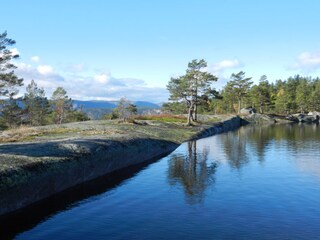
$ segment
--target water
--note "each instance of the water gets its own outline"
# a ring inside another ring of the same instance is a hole
[[[320,128],[316,125],[282,125],[263,127],[244,127],[239,130],[183,144],[170,155],[152,163],[128,169],[76,187],[0,221],[0,239],[83,239],[320,239]]]

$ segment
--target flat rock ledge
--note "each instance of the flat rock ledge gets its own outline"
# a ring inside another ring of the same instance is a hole
[[[168,154],[177,148],[181,142],[197,139],[239,128],[242,122],[241,118],[234,116],[222,122],[217,123],[205,124],[195,127],[195,132],[192,136],[177,142],[166,139],[147,137],[139,137],[111,139],[96,137],[48,141],[46,142],[32,142],[0,144],[0,158],[3,158],[8,165],[5,171],[0,171],[0,215],[8,214],[74,186],[96,178],[120,169],[124,168],[154,159]],[[11,169],[10,162],[14,163],[15,167]],[[17,161],[21,166],[16,167]],[[171,131],[164,128],[163,131]]]

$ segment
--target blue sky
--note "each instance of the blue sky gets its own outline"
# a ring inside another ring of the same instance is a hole
[[[216,87],[221,89],[233,72],[244,71],[257,82],[261,75],[266,74],[269,80],[285,79],[296,74],[311,76],[320,76],[320,42],[319,19],[320,1],[315,0],[303,1],[298,0],[284,1],[277,0],[261,1],[246,0],[238,1],[173,0],[167,1],[119,0],[115,1],[91,0],[20,1],[16,0],[6,0],[1,3],[1,13],[0,32],[7,30],[9,36],[17,41],[15,48],[20,54],[17,73],[24,77],[26,86],[32,78],[50,95],[57,86],[63,86],[73,99],[118,99],[124,96],[131,100],[146,100],[154,102],[166,101],[168,96],[166,85],[171,77],[183,74],[190,60],[204,58],[208,63],[208,70],[219,77]],[[24,86],[19,93],[24,92]]]

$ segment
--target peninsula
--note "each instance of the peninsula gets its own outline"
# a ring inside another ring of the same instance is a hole
[[[179,146],[184,141],[200,138],[238,128],[241,124],[241,118],[234,115],[225,115],[223,116],[206,116],[202,123],[192,126],[186,126],[182,123],[172,122],[150,121],[146,120],[133,123],[120,123],[110,120],[92,121],[37,127],[6,131],[2,132],[0,138],[1,143],[0,154],[1,159],[0,164],[0,215],[14,211],[48,197],[76,185],[123,168],[154,159],[169,153]]]

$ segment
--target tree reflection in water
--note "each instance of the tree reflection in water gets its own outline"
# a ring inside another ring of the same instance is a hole
[[[232,132],[229,132],[221,136],[224,144],[223,145],[226,156],[229,163],[232,168],[240,169],[243,166],[249,162],[249,156],[247,155],[246,148],[246,142],[244,138],[247,136],[239,129],[236,133]]]
[[[232,168],[240,169],[248,163],[251,158],[256,159],[263,164],[265,155],[269,148],[275,145],[276,148],[282,144],[287,146],[287,148],[296,153],[307,148],[314,149],[318,149],[314,146],[320,141],[319,126],[315,124],[311,125],[303,124],[287,124],[277,125],[255,125],[243,127],[239,129],[235,132],[231,132],[221,135],[225,155],[228,162]]]
[[[172,154],[169,160],[169,164],[168,177],[170,185],[174,185],[181,184],[184,190],[187,201],[190,204],[197,204],[203,202],[205,195],[205,191],[207,187],[215,182],[215,178],[214,175],[216,171],[217,166],[217,162],[211,162],[207,161],[209,152],[207,148],[202,149],[198,153],[197,148],[197,141],[189,141],[187,144],[187,150],[186,154]]]

